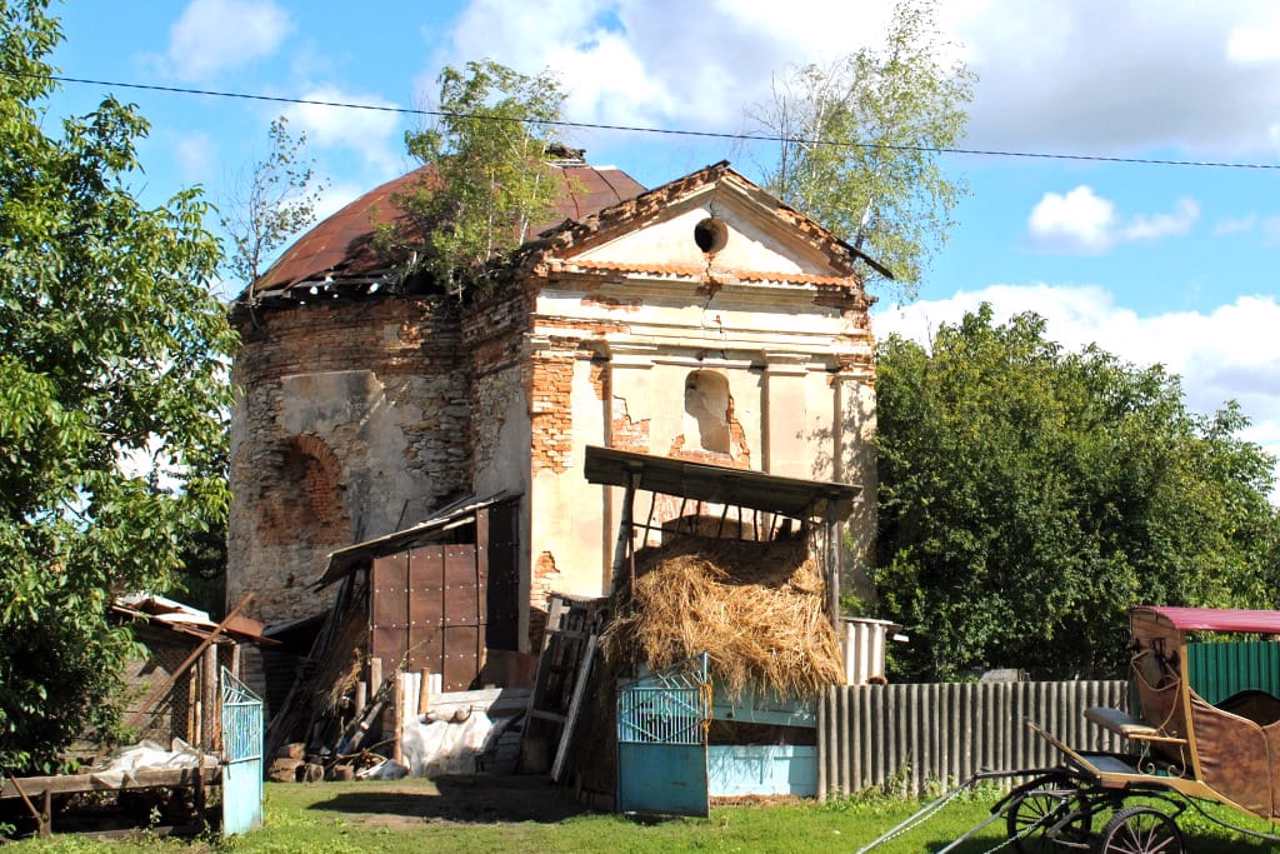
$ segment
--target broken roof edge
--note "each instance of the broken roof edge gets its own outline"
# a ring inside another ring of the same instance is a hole
[[[798,235],[813,248],[825,254],[831,263],[862,283],[854,264],[860,260],[888,279],[895,279],[892,271],[812,217],[786,203],[733,168],[727,160],[721,160],[578,219],[569,219],[539,233],[538,239],[529,241],[516,250],[516,256],[523,256],[515,265],[534,270],[543,267],[550,258],[585,243],[594,243],[629,225],[633,220],[653,215],[656,211],[722,180],[795,229]]]
[[[800,520],[815,519],[842,521],[852,513],[854,501],[863,490],[855,485],[788,477],[751,470],[593,446],[587,446],[585,461],[585,476],[588,482],[625,487],[632,481],[636,489],[672,495],[712,503],[730,505],[779,514]]]
[[[523,494],[504,490],[482,499],[468,496],[446,505],[433,513],[431,517],[404,529],[347,546],[329,553],[325,572],[311,585],[315,589],[322,589],[348,575],[364,560],[395,553],[452,528],[454,522],[464,522],[479,511],[499,504],[520,499]]]

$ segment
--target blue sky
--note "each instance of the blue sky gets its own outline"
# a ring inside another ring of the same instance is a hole
[[[440,65],[488,56],[530,73],[551,66],[569,91],[570,119],[722,130],[743,129],[743,108],[763,97],[771,72],[798,62],[825,62],[880,38],[887,16],[887,4],[748,0],[546,0],[542,2],[352,3],[276,0],[188,0],[164,2],[83,0],[60,7],[67,39],[54,58],[66,75],[407,106],[428,104]],[[1208,411],[1230,396],[1239,399],[1256,423],[1248,436],[1280,453],[1280,309],[1275,261],[1280,239],[1280,171],[1202,169],[950,156],[944,165],[972,189],[956,212],[957,226],[929,270],[917,302],[879,307],[876,329],[921,336],[987,298],[1001,314],[1036,309],[1049,319],[1051,333],[1073,346],[1094,340],[1136,362],[1163,362],[1182,374],[1193,406]],[[1280,162],[1280,9],[1271,3],[949,0],[938,19],[955,53],[979,74],[967,143],[975,147],[1131,156]],[[200,182],[215,201],[226,201],[245,166],[264,150],[266,125],[282,108],[242,101],[122,91],[154,124],[142,154],[147,173],[139,185],[147,201],[158,202],[180,187]],[[414,119],[320,108],[289,108],[292,125],[307,130],[321,171],[332,184],[324,204],[329,210],[409,168],[401,138]],[[597,131],[569,136],[596,163],[616,164],[650,187],[725,157],[750,176],[769,152],[725,143]],[[52,104],[53,115],[91,110],[103,87],[67,85]]]

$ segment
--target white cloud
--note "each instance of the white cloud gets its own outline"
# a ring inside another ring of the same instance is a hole
[[[391,143],[401,122],[397,113],[369,110],[345,109],[309,104],[291,105],[285,112],[292,131],[305,131],[308,143],[320,148],[343,148],[355,151],[363,157],[366,165],[379,175],[389,177],[398,172],[402,164],[401,157]],[[310,89],[301,96],[304,100],[395,106],[393,102],[374,94],[347,91],[331,84]]]
[[[1252,24],[1236,26],[1231,29],[1227,42],[1226,55],[1233,62],[1245,64],[1273,62],[1280,59],[1280,18],[1273,18],[1262,24]]]
[[[986,301],[992,305],[998,322],[1020,312],[1034,311],[1046,318],[1048,336],[1073,349],[1093,343],[1137,365],[1160,363],[1182,377],[1189,405],[1199,412],[1212,413],[1228,399],[1236,399],[1254,422],[1244,436],[1280,456],[1280,337],[1274,333],[1280,326],[1280,303],[1275,296],[1242,296],[1209,312],[1178,311],[1144,315],[1118,305],[1107,290],[1094,286],[1012,285],[998,284],[974,291],[962,291],[947,299],[927,300],[878,311],[873,326],[882,338],[893,332],[926,342],[941,323],[953,323]],[[1272,499],[1280,502],[1280,486]]]
[[[216,152],[212,141],[208,134],[203,132],[194,132],[179,137],[174,144],[173,151],[184,180],[189,183],[210,183],[214,177],[212,173],[216,159]]]
[[[1033,238],[1045,243],[1060,243],[1079,248],[1084,251],[1102,251],[1110,245],[1113,239],[1112,231],[1115,223],[1115,210],[1113,202],[1097,195],[1088,185],[1081,185],[1065,194],[1047,192],[1033,209],[1029,218],[1028,227]]]
[[[292,24],[286,12],[270,0],[192,0],[171,28],[167,57],[169,70],[178,77],[189,80],[208,78],[222,71],[272,55],[292,29]]]
[[[1137,214],[1121,232],[1121,239],[1128,241],[1152,240],[1170,236],[1187,235],[1200,216],[1200,207],[1193,199],[1183,198],[1177,202],[1174,210],[1169,213],[1145,215]]]
[[[1141,0],[1119,5],[1106,0],[956,0],[940,5],[939,22],[945,35],[957,41],[949,56],[965,58],[980,77],[971,114],[970,137],[974,145],[1116,152],[1158,147],[1217,152],[1274,151],[1277,144],[1269,132],[1280,112],[1280,65],[1260,61],[1280,51],[1280,38],[1273,38],[1274,6],[1267,0],[1212,5],[1192,0]],[[585,120],[637,120],[736,130],[743,126],[742,108],[766,97],[772,73],[791,63],[826,62],[863,46],[881,43],[890,1],[852,3],[833,0],[725,0],[691,5],[670,0],[550,0],[537,4],[511,4],[493,0],[473,0],[456,19],[446,49],[431,57],[424,83],[442,63],[487,56],[530,73],[548,66],[559,72],[571,93],[570,116]]]
[[[1252,213],[1239,217],[1231,217],[1220,220],[1214,227],[1213,232],[1215,236],[1222,236],[1252,232],[1258,226],[1258,216]]]
[[[1028,220],[1028,229],[1032,238],[1041,246],[1061,251],[1094,254],[1102,252],[1119,243],[1149,240],[1188,234],[1199,217],[1201,208],[1192,198],[1179,199],[1172,211],[1165,213],[1135,215],[1127,221],[1120,221],[1113,202],[1097,194],[1089,185],[1081,185],[1064,194],[1047,192],[1033,208]]]

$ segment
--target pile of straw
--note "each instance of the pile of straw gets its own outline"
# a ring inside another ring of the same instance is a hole
[[[772,690],[780,696],[810,697],[842,679],[841,654],[825,608],[823,580],[803,541],[764,543],[681,536],[659,547],[644,549],[637,554],[637,580],[633,603],[622,590],[616,616],[601,638],[606,656],[614,666],[644,664],[656,671],[704,651],[709,654],[715,679],[735,699],[749,686]]]

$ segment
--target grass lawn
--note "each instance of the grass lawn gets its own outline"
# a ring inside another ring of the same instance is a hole
[[[319,854],[323,852],[501,852],[507,854],[542,851],[605,852],[851,852],[913,811],[915,803],[875,799],[827,803],[798,802],[717,807],[708,820],[681,819],[640,822],[617,816],[583,813],[545,784],[527,777],[497,781],[460,778],[454,780],[301,784],[267,784],[267,827],[227,843],[187,842],[142,839],[128,842],[96,842],[73,836],[23,843],[13,850],[29,854],[40,852],[182,852],[188,854],[211,851]],[[919,829],[879,849],[889,854],[938,850],[987,815],[992,796],[977,796],[957,803]],[[1215,829],[1197,816],[1186,815],[1180,820],[1191,851],[1203,854],[1262,852],[1272,849]],[[984,852],[1004,838],[1002,822],[963,849],[966,854]]]

